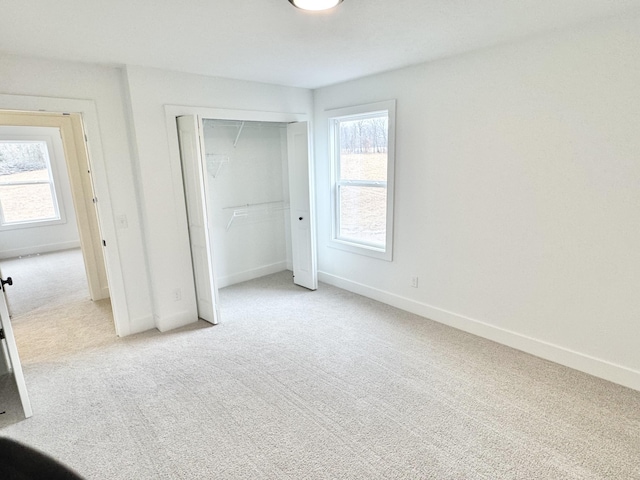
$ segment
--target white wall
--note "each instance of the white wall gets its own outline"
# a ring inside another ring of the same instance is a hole
[[[175,133],[168,131],[165,106],[184,106],[184,113],[190,112],[193,107],[312,114],[312,93],[308,90],[171,72],[140,67],[126,67],[126,78],[129,96],[130,116],[135,137],[135,148],[138,162],[145,227],[146,249],[148,255],[156,326],[162,331],[194,322],[197,318],[184,199],[179,158],[174,157],[168,138],[173,140]],[[169,292],[181,291],[181,300],[176,301]]]
[[[640,105],[640,20],[635,19],[610,21],[325,88],[315,91],[315,128],[319,265],[323,279],[539,355],[640,389],[640,351],[637,347],[640,300],[638,288],[640,229],[637,207],[640,203],[640,136],[638,132]],[[112,221],[125,215],[129,226],[117,230],[114,239],[121,271],[129,333],[158,326],[162,330],[195,321],[196,312],[179,163],[170,153],[164,106],[169,105],[274,112],[312,113],[312,94],[307,90],[130,67],[123,74],[119,69],[1,55],[0,60],[0,108],[15,108],[6,96],[29,96],[34,110],[52,99],[83,99],[96,104],[100,131],[87,131],[90,144],[99,135],[110,193]],[[394,262],[385,262],[329,248],[329,170],[324,110],[397,98],[396,178]],[[168,293],[182,288],[182,300],[175,302]],[[410,276],[420,276],[419,289],[409,287]]]
[[[63,250],[80,246],[80,242],[68,173],[60,134],[58,129],[46,127],[22,127],[0,126],[0,137],[4,139],[22,139],[25,135],[46,136],[50,138],[50,145],[52,149],[49,153],[51,166],[58,195],[57,199],[61,220],[53,224],[40,225],[36,224],[31,224],[25,227],[19,227],[1,231],[0,240],[0,260],[25,255]]]
[[[121,70],[84,64],[52,61],[5,55],[0,55],[0,109],[51,110],[51,105],[55,105],[58,111],[74,110],[75,106],[90,104],[92,112],[82,112],[86,115],[97,113],[97,122],[86,126],[90,154],[99,155],[104,161],[106,171],[103,177],[96,179],[103,186],[107,186],[110,193],[110,205],[99,204],[102,225],[114,225],[117,217],[126,217],[127,228],[107,229],[101,233],[107,240],[107,266],[113,306],[122,323],[119,333],[124,335],[154,327],[149,296],[147,272],[142,239],[142,232],[139,219],[134,173],[132,166],[128,131],[125,112],[125,95]],[[104,174],[94,170],[94,174]]]
[[[288,191],[287,161],[286,124],[246,122],[211,121],[204,119],[204,139],[208,170],[209,196],[208,203],[215,257],[216,280],[219,288],[286,269],[291,260],[287,258],[287,235],[285,220],[290,213],[282,208],[289,202]],[[247,215],[233,217],[235,211]]]
[[[640,18],[603,22],[567,31],[317,90],[315,94],[315,123],[319,266],[321,279],[530,352],[640,389],[640,351],[638,344],[640,313],[640,216],[638,210],[640,203]],[[396,98],[397,102],[395,228],[394,262],[371,259],[327,247],[330,231],[328,139],[324,110]],[[410,276],[419,275],[419,288],[410,288]]]

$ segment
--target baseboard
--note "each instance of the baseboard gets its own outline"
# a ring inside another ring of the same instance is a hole
[[[640,372],[617,364],[537,339],[512,331],[491,325],[487,323],[436,307],[388,292],[381,290],[324,272],[319,272],[318,276],[320,281],[401,309],[458,329],[574,369],[636,390],[640,390]]]
[[[103,286],[100,290],[100,292],[96,298],[92,298],[93,301],[101,300],[103,299],[110,298],[110,294],[108,286]]]
[[[287,262],[285,261],[275,263],[244,271],[223,277],[216,278],[217,288],[223,288],[235,284],[272,274],[287,270]]]
[[[118,337],[126,337],[130,335],[134,335],[137,333],[141,333],[156,328],[156,319],[151,315],[143,317],[133,320],[129,321],[124,325],[119,324],[116,326],[117,332]]]
[[[197,315],[190,311],[184,311],[168,316],[164,316],[154,315],[155,319],[155,326],[160,332],[164,332],[185,326],[199,321]]]
[[[0,253],[0,259],[8,259],[22,256],[66,250],[80,247],[79,241],[69,241],[71,242],[66,242],[51,244],[40,245],[8,250],[2,250]]]

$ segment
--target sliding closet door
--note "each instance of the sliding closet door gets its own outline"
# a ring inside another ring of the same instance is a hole
[[[206,189],[203,162],[202,136],[199,117],[193,116],[182,116],[177,119],[183,179],[185,192],[192,261],[196,291],[198,315],[202,319],[214,324],[218,323],[217,300],[217,290],[214,280],[214,272],[206,200]]]
[[[294,283],[312,290],[316,290],[318,285],[317,274],[315,234],[315,221],[312,217],[312,181],[309,163],[309,139],[307,122],[289,123],[287,130],[289,173],[292,249]]]

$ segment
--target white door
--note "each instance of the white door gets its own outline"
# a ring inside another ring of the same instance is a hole
[[[4,292],[5,286],[11,284],[10,277],[6,279],[7,283],[3,281],[2,290],[0,293],[0,327],[4,333],[3,348],[8,355],[9,366],[7,365],[8,369],[12,372],[16,382],[24,412],[26,418],[32,417],[32,410],[26,387],[25,381],[12,328],[8,309]],[[5,361],[2,358],[0,361]]]
[[[201,123],[197,116],[182,116],[177,118],[178,131],[184,187],[185,193],[192,260],[197,301],[198,317],[214,324],[218,324],[217,297],[217,290],[214,280],[214,272],[206,200],[207,185],[203,165]]]
[[[294,283],[312,290],[316,290],[318,285],[317,276],[315,232],[315,223],[312,217],[313,210],[312,205],[312,177],[309,162],[309,139],[307,122],[289,123],[287,130],[291,225],[292,252]]]

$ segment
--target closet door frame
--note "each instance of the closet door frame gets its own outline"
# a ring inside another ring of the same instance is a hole
[[[214,108],[173,105],[165,105],[165,117],[171,162],[171,169],[173,173],[173,186],[174,192],[182,192],[182,202],[186,205],[184,190],[178,134],[176,126],[176,118],[180,116],[194,115],[201,119],[215,119],[239,121],[252,121],[285,123],[306,122],[310,126],[311,115],[307,114],[280,112],[273,112]],[[310,200],[311,221],[315,222],[315,195],[313,189],[314,184],[313,178],[309,178],[310,190]],[[311,177],[314,170],[312,137],[309,128],[309,171]],[[191,297],[195,299],[195,284],[190,295],[184,295],[188,298]],[[187,224],[186,207],[179,210],[185,212],[184,224]],[[317,252],[314,242],[312,255],[316,258]],[[216,279],[214,271],[214,284]],[[215,252],[213,260],[215,264]]]

